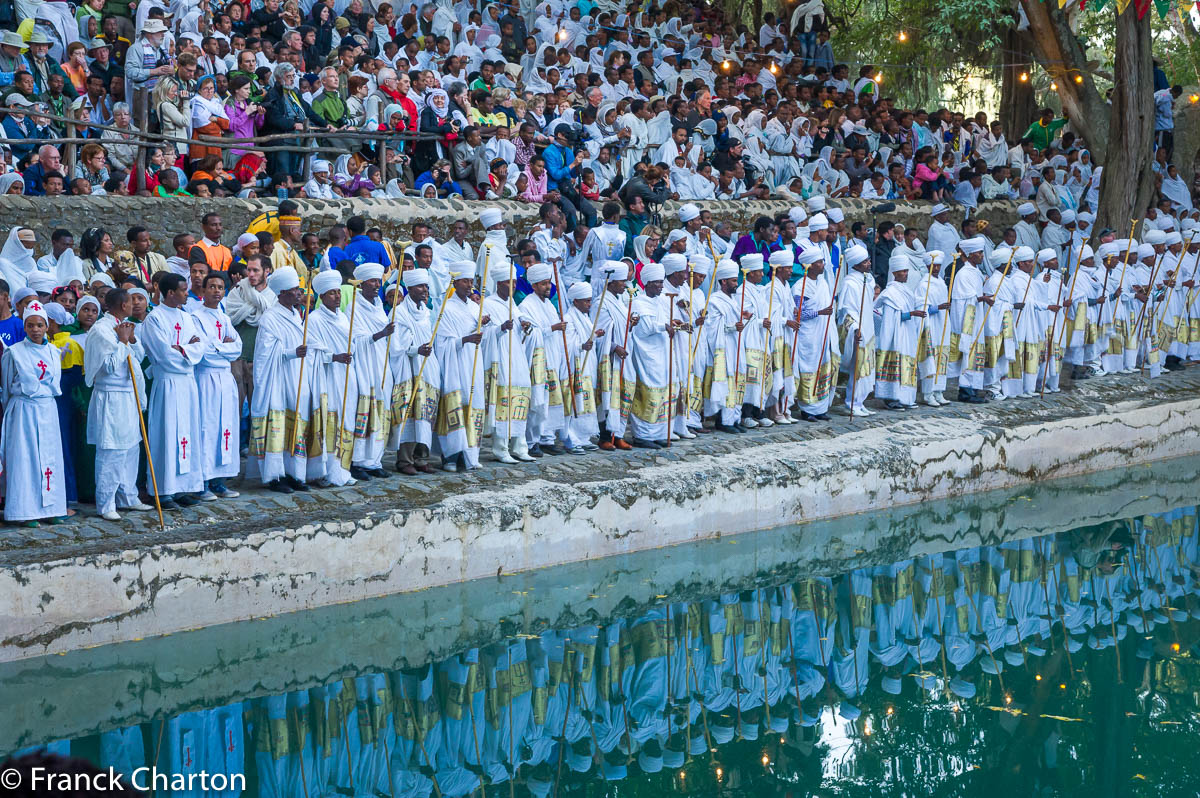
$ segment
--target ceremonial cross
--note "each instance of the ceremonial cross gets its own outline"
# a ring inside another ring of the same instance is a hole
[[[49,492],[51,488],[50,480],[53,473],[52,469],[47,467],[44,473],[46,480],[46,490]]]
[[[229,451],[228,441],[229,443],[230,433],[229,429],[225,429],[223,433],[224,441],[224,445],[225,451]]]
[[[185,437],[181,439],[182,459],[186,459],[186,448],[188,444],[188,439]]]
[[[177,346],[181,345],[181,325],[177,322],[174,326],[174,330],[176,331],[177,337]]]
[[[41,369],[41,373],[39,376],[39,380],[44,378],[47,372],[47,364],[46,365],[41,359],[36,365]]]
[[[221,340],[222,338],[222,330],[223,326],[220,321],[216,321],[216,327],[218,334],[218,339]]]

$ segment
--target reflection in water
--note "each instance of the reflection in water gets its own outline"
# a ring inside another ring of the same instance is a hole
[[[665,603],[633,618],[513,638],[418,668],[360,676],[290,693],[203,709],[47,746],[126,772],[151,764],[171,773],[245,774],[250,795],[308,798],[325,795],[426,796],[661,793],[667,790],[704,795],[722,789],[754,795],[833,783],[865,789],[903,784],[903,794],[920,795],[947,786],[1063,791],[1090,785],[1104,794],[1136,794],[1140,784],[1167,786],[1193,783],[1197,698],[1194,647],[1200,638],[1196,507],[1032,538],[932,555],[693,602]]]

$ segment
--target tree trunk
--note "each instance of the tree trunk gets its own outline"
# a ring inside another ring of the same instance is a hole
[[[1002,46],[1003,58],[999,118],[1004,126],[1004,135],[1008,141],[1014,143],[1028,128],[1035,116],[1035,107],[1033,83],[1029,75],[1033,60],[1028,32],[1020,32],[1013,27],[1005,30]],[[1019,79],[1024,72],[1027,76],[1025,82]]]
[[[1132,10],[1116,15],[1116,48],[1114,74],[1122,77],[1113,88],[1108,144],[1100,188],[1100,202],[1094,227],[1098,230],[1108,227],[1116,230],[1119,236],[1124,236],[1130,228],[1132,219],[1141,219],[1147,209],[1154,187],[1151,170],[1154,121],[1153,77],[1150,20],[1148,16],[1140,20]]]
[[[1033,51],[1041,65],[1056,83],[1064,114],[1070,119],[1073,130],[1086,141],[1094,157],[1103,163],[1107,163],[1109,131],[1109,109],[1101,97],[1087,68],[1086,54],[1072,30],[1066,12],[1055,3],[1038,0],[1020,0],[1030,24],[1028,31]]]

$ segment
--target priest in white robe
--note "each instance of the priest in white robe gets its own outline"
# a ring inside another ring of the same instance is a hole
[[[442,320],[435,337],[434,351],[441,368],[441,387],[435,431],[443,461],[443,470],[450,472],[473,470],[479,468],[479,443],[483,432],[484,412],[484,363],[478,350],[483,339],[481,327],[486,322],[482,306],[473,296],[476,272],[474,263],[463,260],[450,265],[453,293],[446,304]]]
[[[1014,295],[1006,285],[1012,272],[1014,261],[1033,261],[1037,254],[1031,247],[1018,246],[1015,250],[995,249],[992,255],[993,270],[984,283],[981,299],[975,311],[980,325],[970,344],[972,363],[981,370],[983,386],[992,399],[1001,400],[1005,398],[1001,382],[1008,373],[1008,366],[1015,354],[1013,331],[1013,303],[1020,299],[1020,294]],[[1025,285],[1018,277],[1016,282]]]
[[[534,460],[525,441],[532,389],[529,351],[526,347],[530,334],[536,331],[532,322],[522,317],[512,295],[515,285],[515,266],[506,259],[494,264],[495,291],[484,298],[482,308],[485,321],[483,327],[483,356],[486,385],[486,412],[485,431],[492,435],[492,455],[498,462],[509,464]]]
[[[390,359],[395,387],[393,391],[390,446],[397,450],[396,468],[398,472],[410,476],[435,471],[428,461],[432,442],[433,425],[436,420],[442,368],[433,351],[433,327],[442,317],[450,295],[448,291],[436,298],[437,318],[433,317],[429,305],[432,276],[428,270],[418,268],[406,271],[403,280],[407,293],[396,310]]]
[[[947,375],[951,378],[957,378],[959,383],[958,400],[971,403],[982,403],[988,400],[982,395],[983,377],[980,364],[975,361],[973,350],[982,317],[977,317],[978,308],[982,305],[984,278],[980,268],[984,258],[984,243],[981,236],[960,241],[959,250],[964,254],[957,264],[948,287],[950,332],[949,337]],[[1008,250],[1002,250],[1007,258]],[[968,358],[968,351],[973,355]]]
[[[837,329],[833,329],[834,302],[830,284],[825,276],[826,259],[819,247],[810,245],[801,251],[799,258],[805,269],[805,275],[793,287],[793,303],[799,323],[796,339],[794,373],[796,385],[796,401],[802,421],[815,422],[831,420],[827,411],[832,404],[840,363]]]
[[[930,257],[929,271],[919,282],[914,296],[918,299],[918,309],[926,311],[926,319],[920,331],[917,349],[919,392],[923,403],[935,407],[948,403],[942,394],[946,386],[947,347],[946,324],[949,314],[948,288],[941,275],[945,254],[938,250],[931,250],[926,253]]]
[[[61,369],[59,352],[49,343],[46,310],[36,298],[25,309],[23,316],[26,338],[5,349],[0,362],[0,400],[3,404],[3,422],[0,426],[0,458],[3,469],[5,502],[4,517],[7,522],[21,522],[30,527],[39,526],[39,519],[59,524],[67,515],[62,444],[55,397],[61,395]]]
[[[589,452],[599,447],[591,442],[591,438],[599,435],[596,398],[598,359],[596,353],[600,339],[605,331],[596,329],[591,314],[591,287],[586,283],[576,283],[566,291],[570,307],[566,315],[568,340],[568,352],[574,384],[574,412],[567,422],[567,436],[568,448],[580,448]]]
[[[836,320],[843,343],[841,366],[848,376],[844,407],[855,416],[868,416],[876,412],[866,408],[864,403],[874,390],[876,353],[875,319],[873,307],[876,288],[870,256],[866,248],[856,244],[848,248],[845,257],[847,272],[838,298]]]
[[[930,215],[932,219],[928,232],[925,246],[926,252],[936,250],[946,253],[954,253],[961,238],[958,229],[949,223],[950,211],[945,205],[939,203],[930,208]]]
[[[791,247],[771,253],[769,257],[771,275],[765,288],[767,315],[763,318],[770,326],[763,325],[767,340],[764,344],[764,389],[761,406],[764,411],[764,420],[786,425],[796,423],[789,411],[795,396],[795,376],[791,364],[792,344],[800,324],[795,318],[795,305],[790,284],[795,258]]]
[[[327,423],[329,408],[325,375],[321,369],[304,366],[310,349],[301,308],[308,297],[301,291],[298,273],[289,267],[274,271],[268,279],[268,287],[278,298],[260,317],[253,361],[254,391],[251,400],[250,458],[267,488],[280,493],[309,490],[308,481],[320,481],[326,477],[326,453],[335,436]]]
[[[633,300],[633,314],[639,319],[632,327],[630,352],[634,379],[633,398],[629,421],[633,447],[652,449],[666,448],[670,436],[669,409],[674,390],[672,368],[676,327],[681,321],[674,318],[673,306],[662,290],[666,272],[660,263],[646,263],[642,269],[643,292]]]
[[[1015,265],[1003,289],[1004,301],[1012,307],[1012,356],[1007,365],[1007,372],[1001,381],[1001,388],[1007,398],[1034,398],[1036,389],[1044,335],[1041,324],[1047,310],[1042,304],[1042,293],[1036,289],[1033,274],[1037,263],[1053,263],[1052,268],[1057,266],[1054,250],[1047,248],[1038,254],[1018,247]]]
[[[499,277],[496,271],[500,262],[509,260],[506,228],[501,210],[494,208],[488,208],[480,213],[480,222],[485,231],[484,240],[480,245],[475,259],[476,273],[485,284],[480,289],[490,292]]]
[[[520,304],[520,315],[537,328],[541,341],[542,362],[530,365],[535,369],[544,368],[545,402],[531,412],[526,432],[527,441],[531,454],[534,447],[552,454],[561,454],[563,450],[575,454],[583,454],[583,450],[572,451],[566,437],[567,420],[573,415],[572,399],[570,392],[571,379],[565,346],[567,341],[567,324],[564,313],[549,299],[554,287],[554,269],[547,263],[541,262],[529,266],[526,272],[526,279],[534,292],[524,298]],[[561,449],[555,441],[560,438],[564,441]]]
[[[235,498],[240,494],[226,486],[224,480],[237,476],[240,470],[239,441],[240,412],[237,387],[232,375],[231,364],[241,357],[243,344],[240,336],[221,306],[225,291],[225,277],[219,273],[211,272],[204,278],[202,303],[194,308],[193,314],[208,345],[202,360],[194,367],[199,397],[201,420],[199,444],[200,462],[205,490],[199,498],[207,500],[209,494],[219,498]]]
[[[893,255],[889,262],[889,281],[874,304],[878,332],[875,392],[889,410],[911,409],[915,406],[917,387],[917,340],[918,328],[926,313],[917,309],[911,287],[907,284],[910,263],[907,257]]]
[[[359,284],[354,296],[355,305],[352,311],[356,316],[352,353],[355,361],[353,369],[359,382],[354,430],[354,448],[350,475],[359,480],[390,478],[391,474],[381,466],[390,428],[390,409],[392,390],[392,376],[388,361],[388,338],[394,332],[394,326],[380,296],[384,267],[377,263],[364,263],[354,269],[354,278]]]
[[[141,421],[138,410],[146,406],[145,379],[140,365],[145,355],[144,348],[136,336],[136,326],[128,319],[132,312],[132,298],[124,290],[112,289],[105,297],[106,311],[90,329],[84,355],[84,382],[93,388],[88,410],[88,442],[96,447],[96,509],[105,520],[115,521],[121,519],[117,509],[149,510],[154,508],[140,501],[136,483],[141,443]],[[134,366],[131,380],[130,363]]]
[[[763,279],[765,264],[763,255],[751,252],[739,259],[743,274],[743,280],[734,298],[742,309],[751,315],[741,337],[741,357],[745,364],[745,377],[742,400],[743,404],[742,426],[751,429],[761,426],[769,427],[775,423],[764,416],[760,409],[760,400],[764,387],[763,372],[765,367],[764,358],[764,344],[769,339],[770,331],[762,325],[767,315],[767,297]]]
[[[1063,357],[1063,348],[1059,343],[1065,318],[1063,307],[1067,286],[1060,270],[1057,258],[1046,256],[1047,250],[1043,250],[1038,256],[1041,272],[1035,279],[1034,291],[1038,293],[1037,304],[1040,316],[1038,324],[1043,336],[1043,342],[1040,348],[1040,360],[1036,388],[1039,392],[1058,393]]]
[[[311,288],[319,303],[313,310],[309,319],[309,368],[322,370],[327,393],[327,426],[332,432],[332,440],[325,450],[325,480],[332,486],[354,485],[358,481],[351,475],[355,419],[360,381],[352,351],[352,334],[350,316],[341,310],[342,290],[342,275],[335,269],[319,272],[312,282]]]
[[[171,273],[160,280],[161,303],[151,311],[139,329],[151,366],[151,388],[147,415],[151,454],[163,509],[174,509],[195,504],[204,490],[202,458],[199,453],[201,417],[195,367],[201,363],[209,348],[209,343],[195,317],[183,309],[188,300],[187,279]]]
[[[707,355],[704,365],[703,391],[705,416],[715,416],[715,430],[728,433],[744,433],[747,428],[742,425],[742,407],[745,388],[747,361],[744,350],[743,333],[749,326],[754,313],[741,307],[738,291],[738,276],[741,268],[733,260],[722,260],[716,267],[714,274],[717,289],[710,294],[706,307]]]

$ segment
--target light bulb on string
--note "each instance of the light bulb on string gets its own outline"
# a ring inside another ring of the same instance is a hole
[[[1200,102],[1200,95],[1194,93],[1189,96],[1190,103],[1195,103]]]
[[[1022,71],[1019,76],[1019,81],[1025,83],[1023,82],[1028,82],[1029,78],[1028,72]]]
[[[873,78],[874,82],[881,85],[883,78],[882,72],[877,72]]]
[[[1076,84],[1082,84],[1084,79],[1082,75],[1081,74],[1077,74],[1074,76],[1074,80]]]
[[[772,62],[770,66],[770,71],[774,74],[778,72],[778,67],[776,63]]]
[[[907,33],[903,30],[901,30],[898,35],[898,39],[900,42],[904,42],[908,39]]]
[[[1052,82],[1050,85],[1050,89],[1053,91],[1057,91],[1058,87],[1056,82]]]
[[[727,59],[722,61],[722,68],[725,70],[729,70],[731,66],[730,61]]]

